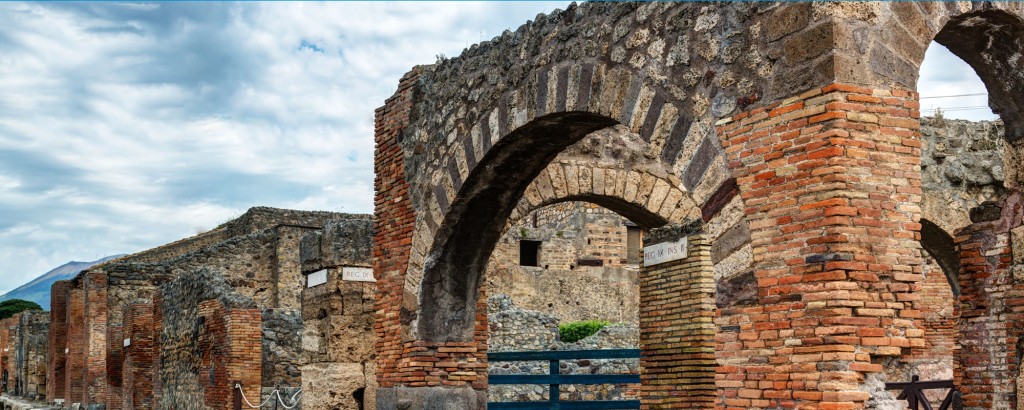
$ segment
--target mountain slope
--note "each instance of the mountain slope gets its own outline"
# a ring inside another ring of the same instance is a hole
[[[125,255],[114,255],[90,262],[79,262],[75,261],[64,264],[5,294],[0,297],[0,301],[12,299],[21,299],[31,301],[37,303],[48,311],[50,304],[50,295],[51,285],[58,280],[62,280],[71,279],[81,271],[88,268],[101,263],[124,256]]]

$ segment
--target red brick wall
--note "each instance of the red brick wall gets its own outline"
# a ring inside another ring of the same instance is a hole
[[[84,293],[81,286],[81,282],[77,282],[69,291],[68,302],[67,359],[65,385],[65,404],[82,403],[84,399],[85,361],[86,347],[86,333],[84,315]]]
[[[640,279],[641,298],[640,307],[641,388],[641,403],[643,409],[711,408],[715,406],[715,369],[715,286],[710,244],[700,234],[689,237],[687,259],[642,268]]]
[[[375,234],[373,246],[373,267],[378,286],[377,313],[375,328],[378,337],[376,346],[378,366],[378,379],[381,387],[390,387],[402,383],[404,375],[400,374],[398,366],[403,353],[401,311],[403,305],[404,281],[411,245],[414,217],[405,170],[404,154],[399,141],[402,130],[407,126],[412,102],[412,87],[419,74],[414,71],[403,77],[395,95],[386,101],[385,106],[375,111],[375,216]]]
[[[106,340],[107,344],[105,358],[106,369],[105,373],[106,385],[106,410],[121,410],[123,402],[122,398],[123,346],[124,334],[122,325],[111,325],[107,327]]]
[[[472,386],[478,389],[486,389],[486,340],[487,336],[486,297],[478,299],[474,341],[461,343],[437,343],[403,340],[402,308],[407,305],[402,300],[415,295],[404,295],[405,279],[415,217],[411,205],[408,183],[405,177],[405,159],[399,140],[402,132],[409,122],[409,113],[412,106],[412,87],[419,77],[415,69],[401,79],[398,90],[375,114],[375,139],[376,143],[375,164],[375,209],[376,221],[373,254],[373,264],[378,286],[376,331],[377,339],[378,381],[381,387],[406,386]]]
[[[107,400],[106,392],[107,386],[106,374],[107,326],[107,274],[100,272],[89,272],[82,277],[85,289],[86,351],[86,359],[85,386],[87,396],[83,404],[104,404]]]
[[[7,378],[3,380],[7,383],[7,391],[13,391],[15,387],[15,378],[14,361],[12,358],[14,350],[13,342],[11,334],[11,327],[14,326],[15,321],[14,317],[0,320],[0,375],[5,370],[7,374]]]
[[[960,350],[954,370],[954,377],[963,395],[965,407],[982,408],[1008,408],[1017,402],[1014,384],[1020,373],[1020,353],[1017,346],[1024,334],[1024,281],[1014,278],[1009,268],[1013,261],[1009,230],[1022,226],[1024,215],[1024,196],[1016,190],[999,204],[1001,210],[997,219],[976,222],[960,230],[955,237],[962,268],[960,277],[961,297]]]
[[[724,312],[746,316],[722,318],[719,323],[739,325],[733,366],[719,369],[731,384],[721,388],[725,406],[739,408],[810,406],[829,409],[862,408],[870,393],[860,389],[867,372],[881,372],[881,357],[902,355],[904,349],[923,345],[922,330],[916,329],[921,273],[919,237],[920,154],[917,93],[900,90],[878,90],[835,84],[720,121],[717,128],[734,177],[739,185],[751,233],[761,309]]]
[[[57,281],[51,287],[51,303],[50,310],[51,316],[47,362],[47,402],[53,402],[57,399],[65,399],[66,373],[65,369],[66,363],[65,349],[67,340],[68,292],[71,286],[70,281]]]
[[[153,395],[152,403],[159,403],[162,392],[162,382],[160,376],[161,357],[160,357],[163,320],[163,313],[162,309],[163,303],[163,292],[158,288],[153,291],[153,309],[152,313],[153,321],[153,363],[151,377],[152,381]]]
[[[262,359],[262,330],[261,309],[226,309],[219,300],[209,300],[200,303],[198,310],[199,316],[205,318],[203,332],[197,342],[202,355],[202,367],[199,372],[200,385],[204,387],[204,403],[211,408],[229,410],[233,408],[234,388],[236,382],[241,384],[246,397],[250,402],[255,403],[260,399]]]
[[[956,329],[956,325],[959,314],[959,305],[945,274],[937,264],[933,262],[928,264],[929,270],[924,278],[920,292],[921,298],[920,302],[922,314],[918,327],[924,329],[925,346],[912,348],[912,359],[932,359],[941,360],[951,358],[956,354],[958,333]]]
[[[130,339],[130,345],[125,348],[121,340],[123,348],[122,382],[121,395],[120,400],[121,408],[125,409],[148,410],[153,408],[152,392],[153,370],[155,352],[154,347],[154,337],[153,304],[132,304],[126,309],[123,320],[124,325],[123,332],[124,338]]]

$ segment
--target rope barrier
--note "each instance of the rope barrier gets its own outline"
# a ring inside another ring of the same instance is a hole
[[[285,403],[280,393],[280,390],[276,389],[272,392],[270,394],[267,399],[258,406],[254,406],[246,397],[240,384],[236,383],[235,388],[239,390],[241,397],[245,404],[251,408],[257,409],[261,408],[272,400],[276,396],[278,402],[286,409],[291,409],[298,406],[298,402],[297,398],[302,392],[301,388],[291,396],[289,400],[292,404],[290,406]]]

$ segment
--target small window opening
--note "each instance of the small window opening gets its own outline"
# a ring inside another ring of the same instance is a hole
[[[642,228],[635,226],[627,226],[627,263],[632,264],[640,264],[642,260],[642,251],[641,247],[642,237]]]
[[[520,266],[530,266],[534,267],[539,266],[539,254],[541,241],[525,240],[520,240]]]

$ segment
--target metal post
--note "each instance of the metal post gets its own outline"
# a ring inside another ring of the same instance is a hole
[[[232,381],[233,397],[233,410],[242,410],[242,393],[241,388],[242,386],[240,381]]]
[[[919,409],[919,403],[918,399],[919,393],[918,387],[914,385],[919,381],[919,375],[913,375],[911,379],[912,386],[909,391],[910,392],[907,396],[908,405],[910,409],[917,410]]]
[[[549,401],[552,405],[551,404],[551,409],[559,409],[560,385],[558,384],[551,384],[549,387]],[[549,361],[549,374],[553,376],[557,376],[560,372],[559,365],[559,360],[555,359]]]

